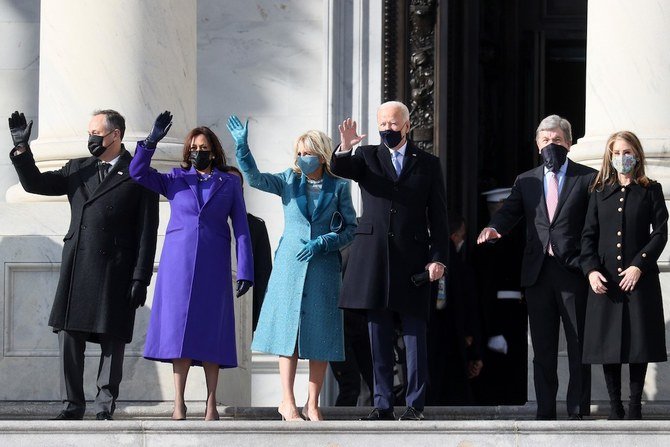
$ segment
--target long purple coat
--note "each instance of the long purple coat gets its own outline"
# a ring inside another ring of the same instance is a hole
[[[144,147],[143,142],[138,142],[136,153],[130,166],[130,175],[140,184],[167,197],[172,209],[160,262],[144,353],[144,358],[168,362],[177,358],[190,358],[196,366],[204,361],[219,364],[221,368],[237,366],[231,265],[231,237],[228,222],[230,216],[236,240],[237,266],[237,279],[253,281],[253,263],[250,237],[240,180],[234,175],[214,170],[209,196],[201,208],[197,196],[198,179],[194,169],[187,171],[177,167],[169,174],[160,174],[149,166],[154,151]]]

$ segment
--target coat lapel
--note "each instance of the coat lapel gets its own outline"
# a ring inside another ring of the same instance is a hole
[[[99,185],[89,200],[94,199],[104,194],[112,189],[122,182],[129,179],[129,165],[132,158],[129,152],[124,149],[118,161]],[[97,166],[94,164],[95,175],[97,175]]]
[[[412,143],[408,141],[405,152],[401,173],[398,180],[401,181],[408,176],[417,162],[417,154],[418,150]]]
[[[559,197],[557,206],[555,212],[554,216],[554,220],[558,216],[570,193],[577,181],[577,177],[574,172],[574,165],[572,161],[568,160],[568,163],[565,176],[562,187],[559,193]]]
[[[183,178],[191,190],[194,196],[196,205],[199,204],[197,188],[198,179],[197,174],[195,169],[192,165],[188,172],[184,172]]]
[[[397,176],[393,165],[391,159],[390,153],[388,148],[382,143],[378,146],[377,151],[377,157],[383,170],[387,177],[393,181],[397,181]]]
[[[324,171],[323,179],[322,190],[318,198],[317,203],[312,215],[311,220],[312,222],[316,221],[323,211],[330,203],[333,199],[335,182],[333,178]]]
[[[546,203],[546,197],[544,189],[544,166],[540,166],[535,169],[534,175],[539,182],[540,188],[539,201],[539,205],[540,211],[546,220],[549,222],[548,211]]]
[[[307,204],[306,181],[306,176],[301,173],[300,182],[298,185],[298,189],[296,193],[296,203],[298,207],[305,219],[309,221],[309,217],[307,211]]]
[[[213,183],[210,189],[209,194],[207,198],[203,204],[203,209],[207,205],[215,194],[228,180],[228,178],[221,175],[221,173],[217,168],[212,171],[213,178],[212,179]]]
[[[98,159],[92,156],[87,159],[82,165],[78,171],[78,175],[79,175],[82,182],[85,186],[85,188],[88,197],[91,197],[100,184],[98,176],[98,172],[97,165]]]

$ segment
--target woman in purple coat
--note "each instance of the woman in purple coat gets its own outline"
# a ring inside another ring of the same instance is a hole
[[[175,406],[172,419],[185,419],[184,389],[190,365],[204,366],[207,387],[207,403],[205,420],[217,420],[216,390],[219,368],[237,367],[233,298],[232,294],[231,237],[227,219],[231,219],[236,241],[237,267],[237,297],[243,295],[251,286],[253,278],[253,264],[249,231],[240,180],[234,175],[226,172],[226,161],[219,139],[208,127],[196,127],[185,137],[182,166],[164,175],[149,167],[157,143],[168,133],[173,115],[166,111],[157,118],[151,133],[146,140],[138,142],[135,156],[130,165],[130,176],[140,184],[167,197],[171,210],[158,272],[144,354],[147,359],[172,363],[175,387]]]

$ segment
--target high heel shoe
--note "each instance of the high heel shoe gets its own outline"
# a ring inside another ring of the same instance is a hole
[[[282,412],[283,408],[281,404],[280,405],[277,409],[278,412],[281,416],[283,421],[294,422],[303,420],[301,416],[296,407],[292,407],[292,412],[290,407],[287,411],[283,411]]]
[[[308,413],[307,406],[303,406],[301,410],[301,416],[307,421],[322,421],[323,419],[319,409],[317,407],[317,413],[318,419],[311,419]]]
[[[175,417],[175,411],[173,411],[172,420],[184,420],[186,419],[187,407],[185,404],[182,407],[183,417]]]

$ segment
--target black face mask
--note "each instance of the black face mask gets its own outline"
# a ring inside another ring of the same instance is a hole
[[[197,171],[203,171],[207,169],[210,165],[212,161],[210,157],[211,157],[211,151],[195,151],[190,153],[189,159]]]
[[[557,172],[564,163],[567,157],[568,149],[563,146],[556,144],[552,143],[541,149],[541,153],[545,166],[548,170],[553,172]]]
[[[399,145],[403,137],[400,131],[389,130],[385,130],[379,132],[382,142],[390,149],[394,148]]]
[[[110,135],[113,131],[103,136],[101,135],[89,135],[88,140],[88,150],[93,156],[98,157],[106,151],[108,147],[103,146],[102,142],[106,136]]]

